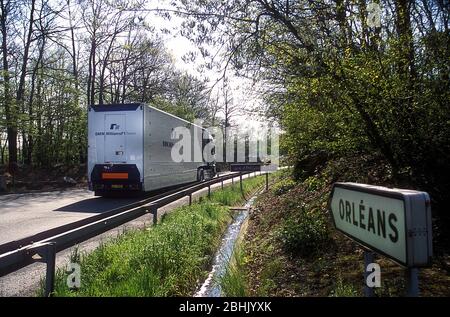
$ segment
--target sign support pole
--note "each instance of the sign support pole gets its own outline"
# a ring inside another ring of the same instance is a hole
[[[364,285],[365,283],[364,289],[364,293],[365,297],[374,297],[374,290],[373,288],[368,286],[367,283],[367,277],[369,276],[370,272],[367,271],[367,268],[369,264],[374,263],[374,253],[370,251],[365,249],[364,252]]]
[[[407,268],[406,272],[407,286],[407,296],[410,297],[415,297],[419,296],[419,284],[418,273],[419,269],[414,267],[410,268]]]

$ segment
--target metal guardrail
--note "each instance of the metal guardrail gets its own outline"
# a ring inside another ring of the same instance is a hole
[[[192,187],[192,183],[191,183],[183,187],[179,187],[175,189],[171,189],[163,193],[147,198],[141,200],[136,202],[103,212],[99,214],[51,229],[43,231],[33,235],[17,240],[13,241],[0,245],[0,254],[8,252],[47,238],[82,226],[101,219],[106,218],[110,216],[151,202],[172,193],[178,192],[178,191]]]
[[[37,262],[43,262],[47,264],[46,269],[46,282],[45,295],[50,297],[54,290],[55,267],[56,253],[80,243],[142,216],[151,213],[153,216],[153,223],[157,224],[158,209],[168,204],[187,196],[189,196],[189,204],[192,204],[192,194],[204,188],[208,187],[208,197],[210,196],[211,190],[211,185],[220,183],[223,190],[223,182],[230,179],[234,185],[234,179],[239,176],[241,189],[242,191],[242,176],[250,173],[235,173],[222,176],[196,184],[187,186],[180,189],[173,190],[138,202],[78,221],[42,232],[32,236],[19,240],[0,245],[0,277],[6,275]],[[268,187],[268,173],[266,173],[266,190]]]

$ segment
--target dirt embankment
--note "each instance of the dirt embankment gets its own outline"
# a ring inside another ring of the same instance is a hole
[[[51,168],[36,168],[25,166],[18,167],[14,173],[10,173],[7,168],[7,166],[0,166],[0,194],[11,193],[19,193],[39,191],[45,191],[58,190],[66,188],[85,188],[87,185],[87,169],[86,165],[69,166],[58,165]]]
[[[293,181],[287,173],[276,180],[269,191],[260,196],[250,217],[243,245],[245,256],[245,271],[248,293],[252,296],[363,296],[363,251],[358,245],[334,229],[327,207],[327,202],[333,183],[337,181],[349,181],[390,186],[405,187],[406,184],[395,184],[388,167],[384,162],[368,157],[349,160],[330,161],[319,171],[299,181]],[[419,270],[420,296],[450,296],[450,259],[449,250],[439,241],[435,241],[436,248],[432,267]],[[376,261],[381,266],[381,287],[376,289],[375,296],[404,296],[406,287],[405,270],[384,257],[376,256]],[[436,227],[437,233],[443,229]]]

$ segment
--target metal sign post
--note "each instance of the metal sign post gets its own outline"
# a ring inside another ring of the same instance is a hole
[[[407,296],[411,297],[415,297],[419,296],[419,280],[418,275],[419,269],[415,267],[411,268],[406,269],[407,288]]]
[[[364,252],[364,286],[365,284],[364,291],[364,295],[367,297],[373,297],[374,295],[374,291],[373,287],[369,287],[367,284],[367,280],[370,273],[368,270],[368,266],[372,263],[374,263],[374,253],[369,250],[365,249]]]

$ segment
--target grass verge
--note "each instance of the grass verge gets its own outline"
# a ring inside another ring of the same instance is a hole
[[[245,253],[242,248],[242,246],[237,246],[234,251],[225,272],[219,281],[222,290],[223,296],[232,297],[243,297],[248,296],[248,287],[245,273],[244,269],[245,265]]]
[[[61,269],[57,269],[54,296],[191,296],[197,285],[205,278],[222,235],[231,218],[229,206],[238,204],[244,200],[238,181],[234,186],[228,186],[221,190],[212,192],[211,197],[194,204],[177,208],[173,211],[163,216],[162,220],[157,226],[142,230],[136,230],[125,232],[119,236],[102,244],[91,253],[74,253],[71,260],[79,264],[81,268],[81,287],[76,290],[69,289],[67,285],[68,273]],[[258,177],[243,180],[244,197],[248,195],[264,183],[264,177]],[[37,294],[43,296],[43,287],[41,287]]]

